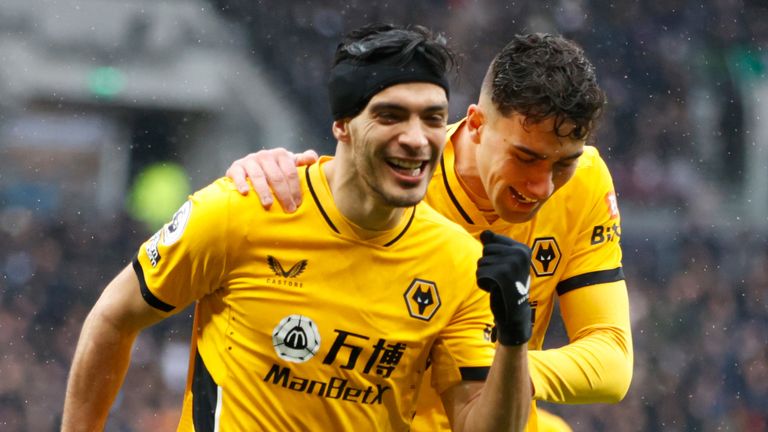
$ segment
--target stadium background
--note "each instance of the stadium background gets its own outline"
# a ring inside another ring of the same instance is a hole
[[[460,77],[454,84],[451,103],[453,121],[473,101],[489,60],[515,32],[557,31],[583,44],[610,99],[596,141],[613,172],[622,209],[624,262],[630,288],[635,355],[634,381],[626,399],[618,405],[544,406],[565,417],[576,431],[768,431],[768,126],[768,79],[768,6],[764,0],[588,1],[419,0],[410,2],[205,0],[4,0],[0,9],[0,431],[57,431],[67,372],[82,321],[101,289],[132,256],[137,246],[183,201],[183,195],[221,175],[234,157],[269,146],[333,151],[324,83],[334,44],[345,30],[372,21],[419,22],[445,33],[463,57]],[[131,369],[108,426],[109,431],[174,430],[185,377],[190,310],[140,335]],[[549,347],[566,342],[561,325],[554,322]]]

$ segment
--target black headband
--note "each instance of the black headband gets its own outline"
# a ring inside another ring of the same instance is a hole
[[[425,82],[437,85],[444,89],[448,98],[449,92],[449,84],[445,75],[437,72],[419,55],[404,64],[367,64],[346,60],[340,62],[331,69],[329,83],[329,94],[332,114],[334,120],[355,116],[361,112],[373,96],[386,88],[397,84],[413,82]]]

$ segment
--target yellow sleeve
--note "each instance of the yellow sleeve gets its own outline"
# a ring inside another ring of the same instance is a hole
[[[534,399],[557,403],[600,403],[620,401],[628,390],[632,375],[633,353],[627,288],[621,267],[620,226],[621,219],[609,170],[595,149],[591,149],[589,163],[580,179],[575,179],[572,186],[589,193],[582,207],[586,212],[579,224],[578,236],[570,253],[567,266],[557,286],[561,314],[570,342],[564,347],[541,351],[530,351],[529,365],[535,390]]]
[[[431,351],[432,367],[432,385],[439,394],[463,380],[474,381],[484,381],[490,369],[495,350],[494,345],[490,340],[490,332],[492,328],[493,318],[488,305],[490,300],[486,293],[477,288],[477,293],[470,301],[470,305],[457,315],[450,326],[443,332],[433,346]]]
[[[148,304],[164,312],[176,311],[218,288],[226,267],[227,233],[230,193],[228,183],[220,180],[197,192],[184,203],[169,222],[141,246],[133,264],[134,269],[139,279],[142,295]]]
[[[481,245],[472,238],[464,249],[471,251],[459,258],[450,267],[456,275],[454,288],[445,294],[464,295],[464,299],[454,314],[450,322],[439,334],[430,352],[432,368],[432,385],[439,394],[463,380],[476,381],[484,381],[492,364],[495,348],[490,339],[491,330],[493,326],[493,316],[489,306],[490,302],[489,294],[477,286],[474,273],[475,264],[481,253]]]
[[[582,287],[560,296],[560,308],[570,343],[562,348],[529,352],[529,367],[535,391],[534,399],[557,403],[610,403],[620,401],[628,390],[632,378],[633,356],[627,288],[624,280]]]

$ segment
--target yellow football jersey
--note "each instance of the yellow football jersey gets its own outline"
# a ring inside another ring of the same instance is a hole
[[[621,263],[622,254],[619,242],[621,237],[620,216],[610,173],[595,147],[585,146],[574,176],[544,204],[531,221],[514,225],[499,218],[490,224],[462,187],[454,169],[454,148],[450,138],[463,122],[449,126],[447,143],[443,156],[430,184],[426,200],[434,209],[461,225],[476,238],[486,228],[528,244],[532,251],[530,300],[533,311],[534,326],[529,344],[529,367],[535,391],[534,398],[553,402],[590,403],[589,396],[569,396],[603,380],[600,375],[623,372],[610,370],[609,365],[603,365],[607,370],[584,366],[593,361],[589,356],[599,356],[601,352],[575,352],[561,355],[570,359],[543,360],[543,356],[553,356],[557,350],[540,351],[552,315],[556,297],[575,291],[586,291],[586,287],[615,283],[608,295],[595,301],[615,302],[616,307],[611,316],[599,316],[600,324],[617,328],[623,349],[631,356],[631,342],[626,290]],[[413,430],[447,430],[448,424],[437,396],[429,389],[423,389]],[[537,415],[534,403],[527,431],[536,431]],[[589,304],[583,301],[583,316],[591,318]],[[569,335],[572,341],[581,335]],[[593,350],[603,349],[597,345]]]
[[[487,294],[475,286],[475,267],[482,248],[467,232],[423,204],[406,209],[400,225],[366,241],[357,237],[355,228],[336,208],[322,169],[328,158],[300,171],[305,202],[294,214],[286,214],[278,207],[264,211],[254,193],[242,198],[228,179],[222,179],[194,194],[165,227],[141,246],[134,265],[145,300],[154,307],[171,313],[197,300],[188,380],[179,430],[186,430],[408,430],[427,363],[433,371],[431,384],[440,392],[464,379],[485,379],[495,351],[489,336],[493,321]]]

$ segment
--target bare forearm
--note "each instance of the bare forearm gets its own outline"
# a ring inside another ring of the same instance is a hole
[[[525,345],[519,346],[498,346],[493,364],[482,391],[479,395],[466,406],[464,420],[457,425],[456,430],[463,431],[523,431],[527,422],[531,403],[531,395],[530,378],[527,363],[527,349]]]
[[[118,331],[109,321],[100,317],[98,311],[93,311],[85,321],[74,357],[66,392],[62,425],[63,432],[103,430],[109,410],[123,382],[130,360],[130,351],[137,332],[127,333]]]

